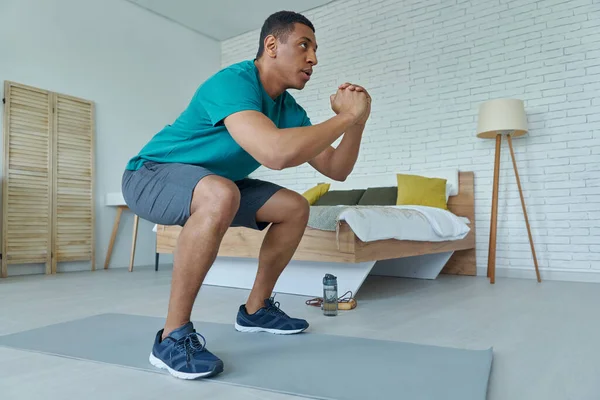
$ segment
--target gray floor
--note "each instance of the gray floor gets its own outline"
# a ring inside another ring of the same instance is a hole
[[[598,308],[600,301],[600,285],[549,281],[538,284],[534,280],[498,279],[496,285],[489,285],[485,278],[443,276],[435,281],[372,277],[367,280],[358,297],[359,307],[334,318],[323,317],[318,309],[304,305],[305,297],[276,295],[286,312],[309,320],[312,330],[334,334],[479,349],[494,346],[495,356],[491,378],[489,399],[568,400],[600,399],[600,322]],[[138,268],[132,274],[123,269],[42,276],[14,277],[0,280],[0,335],[105,312],[114,312],[164,316],[168,300],[170,271],[164,268],[156,274],[151,268]],[[232,399],[297,399],[295,397],[209,382],[184,382],[170,377],[117,367],[0,348],[0,386],[3,398],[10,399],[139,399],[163,399],[167,396],[190,395],[195,398]],[[248,291],[205,286],[201,289],[192,319],[226,323],[232,323],[238,306],[245,300]],[[151,342],[154,332],[140,332],[140,340]]]

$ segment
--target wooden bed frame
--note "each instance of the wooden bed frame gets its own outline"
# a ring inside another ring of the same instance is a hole
[[[469,218],[471,231],[464,239],[440,242],[401,241],[392,239],[369,242],[360,241],[344,221],[341,222],[338,239],[335,232],[307,228],[298,248],[290,263],[280,278],[276,291],[314,296],[322,293],[322,278],[325,273],[332,273],[337,276],[340,294],[349,289],[355,294],[376,263],[382,263],[383,275],[408,276],[433,279],[440,273],[463,275],[476,275],[475,243],[474,172],[459,172],[459,194],[448,199],[448,209],[456,215]],[[267,230],[260,231],[232,226],[225,235],[219,250],[217,260],[207,275],[204,283],[232,287],[251,288],[256,272],[259,250]],[[158,225],[156,229],[156,269],[160,253],[173,253],[181,227]]]

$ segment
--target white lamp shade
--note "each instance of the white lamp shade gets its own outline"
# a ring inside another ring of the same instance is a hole
[[[485,102],[480,106],[478,120],[477,133],[477,137],[484,138],[495,138],[497,134],[510,134],[515,137],[521,136],[527,134],[527,119],[523,101],[516,99],[496,99]]]

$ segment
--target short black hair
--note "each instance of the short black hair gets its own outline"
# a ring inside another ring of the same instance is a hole
[[[269,35],[273,35],[278,38],[281,42],[285,43],[289,34],[293,31],[295,23],[301,23],[311,28],[314,33],[315,29],[311,21],[301,14],[291,11],[279,11],[269,16],[265,21],[261,29],[258,52],[257,51],[256,60],[260,57],[264,51],[264,40]]]

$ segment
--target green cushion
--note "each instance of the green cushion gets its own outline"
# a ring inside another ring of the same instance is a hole
[[[397,186],[390,187],[376,187],[368,188],[365,192],[361,199],[359,200],[358,205],[396,205],[397,195]]]
[[[359,201],[363,195],[366,191],[365,189],[355,189],[353,190],[331,190],[326,193],[317,200],[313,205],[316,206],[324,206],[347,205],[357,205]]]

